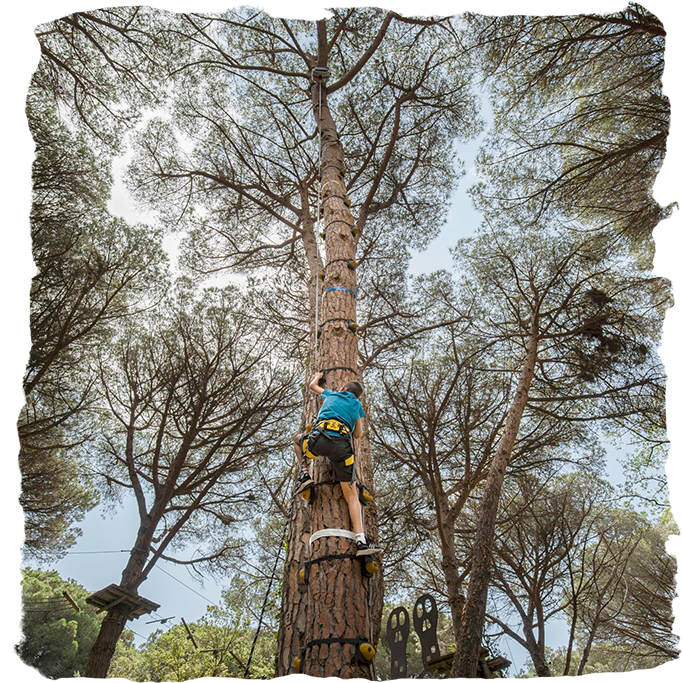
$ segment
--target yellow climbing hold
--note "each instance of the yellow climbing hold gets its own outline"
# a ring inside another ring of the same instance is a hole
[[[376,652],[374,647],[369,643],[362,643],[359,648],[360,653],[365,660],[369,662],[374,658]]]
[[[302,496],[304,500],[309,500],[311,495],[311,490],[312,490],[309,486],[309,488],[304,489],[302,493]]]
[[[305,577],[306,571],[305,573],[305,568],[301,568],[298,573],[300,581],[305,581]]]
[[[301,660],[299,657],[295,657],[294,660],[294,666],[297,673],[301,671]]]
[[[365,563],[365,569],[369,574],[373,574],[377,572],[379,569],[379,564],[376,562],[371,560]]]

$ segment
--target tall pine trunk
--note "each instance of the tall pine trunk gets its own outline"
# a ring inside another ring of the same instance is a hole
[[[85,677],[94,678],[105,678],[109,668],[119,639],[123,632],[131,610],[129,606],[122,604],[118,604],[108,611],[102,623],[84,672]],[[143,572],[150,550],[152,536],[156,525],[150,522],[141,525],[127,564],[123,571],[120,586],[125,590],[137,594],[137,589],[144,579]]]
[[[328,537],[317,540],[310,547],[308,540],[311,533],[327,528],[351,529],[349,514],[339,484],[316,486],[310,503],[295,502],[285,563],[276,676],[295,672],[295,657],[300,659],[302,673],[319,677],[374,678],[374,667],[357,661],[355,643],[337,642],[342,639],[366,641],[377,647],[383,596],[381,571],[369,578],[362,575],[360,560],[354,557],[322,559],[332,555],[355,555],[355,541],[346,538]],[[310,92],[321,132],[322,158],[320,178],[325,236],[325,271],[317,297],[320,302],[319,333],[315,329],[312,341],[318,352],[309,355],[317,360],[317,367],[309,369],[309,377],[314,371],[335,368],[327,373],[327,388],[338,391],[347,380],[359,380],[357,338],[349,323],[356,323],[356,271],[348,265],[356,257],[357,239],[354,219],[346,202],[346,189],[342,172],[344,159],[337,129],[328,106],[324,86],[316,82]],[[356,441],[356,476],[371,488],[372,474],[367,437]],[[316,483],[333,481],[332,464],[323,457],[311,462],[309,470]],[[322,20],[318,25],[319,53],[318,66],[327,66],[326,24]],[[371,505],[364,510],[365,533],[376,534],[376,515]],[[310,245],[305,245],[313,285],[320,270]],[[309,565],[307,583],[299,584],[298,572],[309,560],[322,560]],[[311,419],[306,408],[303,421]],[[310,318],[316,317],[313,304]],[[315,643],[322,639],[335,642]]]
[[[488,588],[490,581],[497,512],[505,474],[518,433],[535,369],[538,349],[538,325],[537,314],[533,315],[527,343],[525,359],[512,402],[508,411],[502,435],[495,452],[487,478],[474,540],[470,575],[462,622],[462,635],[451,672],[453,678],[475,678],[485,619]]]

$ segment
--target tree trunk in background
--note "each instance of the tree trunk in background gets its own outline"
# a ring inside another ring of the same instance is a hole
[[[475,678],[485,619],[487,595],[491,572],[492,554],[495,534],[497,511],[505,474],[517,436],[535,369],[538,345],[538,321],[534,314],[528,339],[525,359],[514,397],[509,409],[501,439],[496,449],[486,481],[474,542],[471,569],[465,606],[463,610],[462,635],[451,672],[453,678]]]
[[[525,635],[534,668],[538,677],[551,677],[552,675],[545,659],[544,649],[536,640],[532,631],[528,634],[525,627]]]
[[[363,639],[376,647],[379,635],[383,597],[383,584],[380,571],[369,579],[361,574],[361,561],[355,557],[325,560],[310,566],[304,595],[298,584],[298,573],[306,560],[314,560],[333,554],[355,554],[355,540],[333,537],[320,539],[308,546],[309,534],[325,528],[351,529],[348,510],[339,485],[316,487],[310,503],[310,526],[303,505],[296,501],[290,529],[284,581],[276,676],[294,672],[294,657],[300,657],[302,673],[319,677],[374,678],[374,665],[358,664],[354,643],[338,643],[312,644],[317,639]],[[309,368],[308,379],[315,371],[336,368],[327,373],[327,388],[338,391],[347,380],[362,380],[357,374],[357,337],[348,324],[356,322],[356,271],[348,266],[356,256],[357,237],[354,233],[355,220],[345,202],[346,190],[342,173],[343,155],[336,126],[328,109],[324,87],[322,94],[322,108],[319,107],[320,85],[315,82],[310,95],[321,129],[322,159],[321,182],[324,217],[326,262],[325,277],[319,289],[320,310],[317,367]],[[372,489],[372,477],[368,438],[364,437],[355,444],[356,477]],[[323,457],[311,462],[309,469],[315,483],[333,481],[332,464]],[[327,66],[326,24],[322,20],[318,25],[319,47],[318,66]],[[364,508],[366,534],[376,537],[377,523],[373,505]],[[314,263],[309,246],[305,246],[310,268]],[[305,421],[310,421],[310,402],[306,402]],[[310,282],[314,284],[319,271],[314,269]]]
[[[107,612],[92,650],[83,675],[87,678],[105,678],[115,651],[119,639],[125,627],[131,607],[119,604]]]
[[[123,604],[118,604],[108,611],[101,625],[99,633],[91,651],[89,659],[84,672],[85,677],[96,678],[105,678],[112,660],[117,643],[124,630],[131,608]],[[135,593],[143,580],[142,573],[150,551],[151,536],[154,528],[143,525],[138,533],[135,545],[131,552],[128,563],[123,571],[120,586],[125,590]]]
[[[307,615],[307,591],[303,590],[299,578],[299,572],[308,558],[308,541],[311,521],[310,506],[301,496],[297,496],[293,503],[289,528],[286,537],[286,550],[283,573],[275,674],[276,678],[294,672],[293,661],[299,655],[302,647]],[[310,219],[310,209],[308,203],[308,191],[305,187],[302,196],[302,204],[304,211],[304,218],[302,222],[304,250],[309,268],[308,295],[310,311],[314,312],[321,290],[319,286],[316,296],[316,280],[322,269],[322,262],[316,246],[315,226],[314,221]],[[309,330],[310,346],[305,383],[306,388],[315,373],[315,343],[317,332],[315,328],[314,314],[309,319]],[[315,399],[311,392],[304,388],[302,423],[300,427],[300,432],[314,420],[317,411]],[[313,474],[313,468],[309,464],[309,471]]]
[[[453,530],[446,530],[445,537],[451,541],[442,547],[442,565],[445,577],[449,604],[453,626],[454,642],[459,644],[462,633],[462,613],[465,600],[463,594],[461,593],[462,579],[457,569],[453,539]]]

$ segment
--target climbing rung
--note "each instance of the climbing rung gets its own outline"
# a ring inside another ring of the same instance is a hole
[[[353,532],[345,529],[329,528],[320,530],[312,534],[309,540],[309,547],[314,541],[324,537],[342,537],[355,540],[357,535]]]

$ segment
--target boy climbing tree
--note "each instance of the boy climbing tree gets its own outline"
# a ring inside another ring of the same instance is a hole
[[[295,453],[300,471],[296,491],[297,495],[314,484],[303,458],[304,453],[311,458],[322,456],[329,458],[333,465],[335,481],[339,482],[345,500],[348,507],[352,529],[356,536],[356,554],[360,556],[371,555],[380,552],[379,547],[368,541],[364,533],[361,507],[356,480],[354,452],[352,437],[358,439],[363,435],[364,412],[359,399],[364,389],[359,382],[351,381],[344,384],[341,391],[337,392],[322,388],[319,383],[324,379],[324,375],[321,371],[312,379],[309,389],[325,399],[310,433],[299,433],[294,440]]]
[[[271,324],[291,331],[289,354],[308,368],[307,385],[315,368],[325,372],[329,386],[339,390],[347,381],[363,381],[363,373],[424,330],[406,298],[409,249],[423,247],[448,214],[448,197],[458,178],[454,140],[476,134],[479,124],[467,69],[468,55],[453,41],[454,27],[450,18],[406,18],[380,9],[333,10],[315,23],[272,18],[257,10],[242,8],[219,15],[185,14],[173,17],[168,36],[179,52],[173,59],[173,114],[170,121],[154,119],[140,135],[131,175],[139,197],[188,230],[187,263],[197,273],[214,273],[223,269],[266,275],[283,304],[267,309]],[[383,594],[381,563],[370,578],[355,559],[355,535],[345,530],[347,505],[328,457],[310,461],[308,470],[317,487],[309,502],[296,495],[287,514],[276,676],[294,673],[345,678],[375,678],[372,657],[358,656],[364,644],[374,647],[379,639]],[[354,465],[358,480],[373,489],[373,470],[368,437],[355,442]],[[365,534],[377,536],[377,505],[369,504],[363,517]],[[315,420],[314,401],[306,401],[301,414],[302,426]],[[179,132],[193,140],[193,152],[187,155],[179,145]],[[309,577],[303,586],[298,577],[305,567]],[[330,536],[335,528],[353,537]]]

